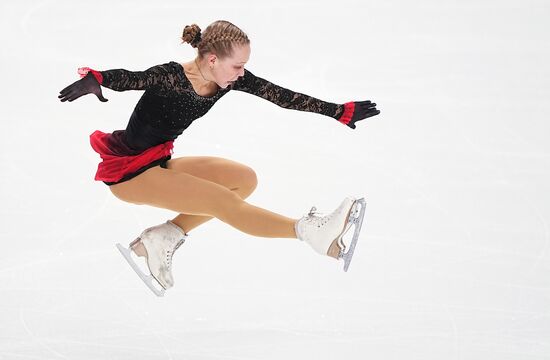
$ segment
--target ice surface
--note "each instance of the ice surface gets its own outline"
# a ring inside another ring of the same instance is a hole
[[[336,1],[213,1],[205,2],[161,1],[60,1],[10,1],[0,4],[1,86],[0,177],[0,359],[434,359],[503,360],[550,359],[550,119],[550,48],[548,44],[550,5],[544,1]],[[115,243],[129,243],[145,228],[175,217],[174,212],[120,202],[103,183],[92,181],[100,157],[90,148],[88,136],[95,130],[110,131],[123,128],[142,92],[103,91],[109,103],[101,103],[91,94],[71,103],[58,102],[58,91],[77,79],[77,67],[143,69],[160,63],[193,60],[196,51],[178,39],[185,25],[196,23],[203,28],[217,19],[227,19],[244,29],[252,40],[252,54],[247,69],[273,83],[331,102],[373,99],[383,113],[359,123],[355,131],[318,114],[286,110],[257,97],[235,91],[226,96],[175,141],[175,156],[206,155],[225,157],[253,167],[260,183],[248,202],[291,217],[303,216],[312,206],[331,211],[347,195],[367,198],[366,216],[352,265],[347,273],[333,259],[320,257],[306,245],[290,239],[254,238],[215,219],[195,229],[174,258],[175,286],[161,299],[151,294],[116,250]]]

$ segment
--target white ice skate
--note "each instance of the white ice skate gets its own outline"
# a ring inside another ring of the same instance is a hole
[[[174,283],[171,270],[171,264],[173,255],[176,249],[178,249],[187,237],[187,234],[178,226],[169,220],[162,224],[148,228],[126,248],[118,243],[117,247],[136,273],[137,273],[145,284],[158,296],[163,296],[166,289],[172,287]],[[131,250],[135,251],[135,247],[142,244],[146,252],[146,261],[150,274],[145,274],[131,256]],[[162,288],[160,290],[152,284],[154,278]]]
[[[304,241],[310,245],[317,252],[323,255],[327,255],[332,243],[336,240],[341,249],[337,259],[344,259],[344,271],[348,270],[360,232],[364,215],[365,207],[365,202],[364,198],[356,199],[352,197],[347,197],[335,211],[328,215],[324,216],[315,216],[316,208],[313,206],[308,215],[303,217],[296,222],[295,227],[296,233],[299,239]],[[356,227],[348,250],[346,244],[342,241],[343,237],[353,224]]]

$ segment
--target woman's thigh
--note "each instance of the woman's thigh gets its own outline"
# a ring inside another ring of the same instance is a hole
[[[172,159],[167,162],[167,168],[174,171],[189,174],[221,185],[231,190],[237,189],[253,191],[257,185],[257,177],[255,171],[248,166],[231,160],[218,157],[206,156],[189,156]]]
[[[147,205],[172,210],[180,213],[218,217],[243,201],[238,194],[219,184],[187,173],[162,168],[157,166],[149,169],[137,176],[127,181],[109,187],[116,197],[124,201],[141,205]]]

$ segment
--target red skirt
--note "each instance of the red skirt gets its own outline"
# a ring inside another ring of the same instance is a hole
[[[98,168],[95,176],[95,180],[114,183],[118,181],[129,174],[136,172],[142,168],[160,159],[173,155],[173,140],[151,147],[140,153],[135,155],[126,155],[118,153],[114,148],[113,139],[109,133],[104,133],[96,129],[90,136],[90,142],[92,147],[100,156],[102,160],[98,165]]]

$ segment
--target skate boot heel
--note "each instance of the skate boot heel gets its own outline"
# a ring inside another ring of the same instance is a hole
[[[136,239],[129,244],[129,248],[132,249],[136,246],[137,246],[137,244],[141,242],[141,238],[139,237],[136,238]]]
[[[345,226],[344,224],[344,229],[342,233],[339,237],[335,239],[340,247],[341,248],[340,255],[341,255],[346,252],[345,251],[347,247],[343,240],[343,236],[346,234],[349,229],[355,222],[355,217],[358,212],[359,200],[355,200],[347,216]],[[341,256],[338,257],[341,258]]]
[[[139,237],[130,243],[128,248],[137,256],[140,257],[146,257],[147,259],[147,250],[145,246],[143,245],[141,237]],[[145,254],[141,253],[138,253],[137,247],[141,244],[142,246],[142,248]]]

